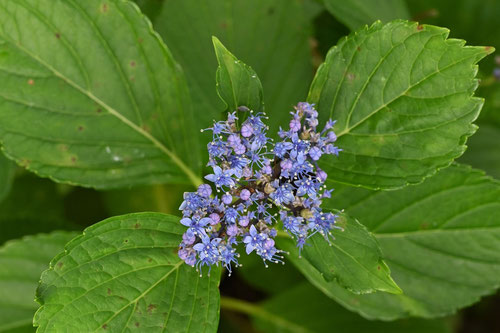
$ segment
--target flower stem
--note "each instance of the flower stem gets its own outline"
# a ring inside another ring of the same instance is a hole
[[[221,296],[221,309],[226,310],[239,312],[259,318],[269,322],[273,324],[277,327],[286,328],[288,331],[300,333],[310,332],[307,328],[292,322],[287,319],[280,316],[269,311],[260,305],[242,300],[229,297]]]

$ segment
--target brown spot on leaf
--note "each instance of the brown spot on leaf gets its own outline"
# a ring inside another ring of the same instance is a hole
[[[27,159],[23,159],[22,161],[21,159],[20,165],[23,167],[29,167],[30,163],[31,165],[31,160]]]
[[[157,306],[153,304],[149,304],[147,310],[148,313],[150,314],[154,313],[153,312],[157,307]]]
[[[356,75],[352,73],[347,73],[347,75],[346,76],[348,81],[351,82],[356,78]]]
[[[358,45],[357,50],[358,52],[362,50],[361,49]]]
[[[420,229],[424,230],[429,228],[429,223],[425,222],[424,222],[420,225]]]
[[[107,330],[108,326],[107,324],[103,324],[102,327],[104,330]]]
[[[135,81],[135,77],[133,76],[131,76],[130,79],[130,81],[134,82]]]
[[[145,131],[149,133],[151,132],[151,128],[147,125],[145,124],[140,127]]]
[[[60,268],[64,265],[63,262],[58,262],[57,264],[57,268]]]
[[[423,29],[423,25],[418,24],[420,25],[417,26],[417,30],[420,31],[424,30]]]
[[[380,270],[382,268],[379,266],[377,266],[377,270]]]
[[[485,46],[487,47],[484,47],[484,49],[487,53],[491,53],[493,51],[493,47],[489,46]]]
[[[139,322],[135,322],[135,326],[138,327],[140,326],[140,323]]]
[[[143,39],[142,38],[138,38],[138,43],[141,43],[139,44],[143,43]]]
[[[109,8],[108,4],[106,3],[104,3],[102,4],[100,9],[102,13],[104,13],[108,12]]]
[[[77,159],[75,156],[72,156],[71,158],[71,162],[74,163],[76,163]]]
[[[64,144],[60,144],[62,145],[59,145],[59,150],[64,151],[62,152],[68,151],[68,146]]]
[[[129,243],[127,242],[130,240],[126,239],[124,241],[125,243]]]
[[[29,79],[27,83],[30,85],[34,85],[35,83],[36,82],[32,79]]]
[[[108,288],[107,291],[107,295],[111,295],[112,292],[110,288]]]
[[[148,262],[150,263],[154,260],[152,258],[148,258]]]
[[[131,67],[135,67],[136,66],[136,62],[135,61],[131,61],[130,64]]]
[[[136,223],[134,226],[135,229],[139,229],[141,225],[139,224],[141,223]]]
[[[100,108],[99,108],[95,111],[98,113],[102,113],[102,109]]]
[[[60,39],[61,37],[60,33],[56,33],[55,36],[57,39]]]
[[[83,126],[79,126],[78,129],[78,131],[83,131],[84,129],[84,127]]]
[[[222,22],[220,25],[221,29],[226,29],[228,25],[227,24],[226,22]]]

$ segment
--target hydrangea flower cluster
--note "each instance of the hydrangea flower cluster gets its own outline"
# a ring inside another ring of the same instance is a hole
[[[281,140],[275,143],[266,136],[265,113],[256,113],[243,106],[233,113],[229,113],[227,120],[216,122],[210,129],[214,139],[208,144],[209,164],[214,172],[204,177],[214,185],[201,184],[195,192],[186,192],[180,208],[183,213],[182,224],[188,228],[183,237],[178,254],[181,259],[201,272],[201,266],[224,265],[231,274],[231,265],[239,266],[236,245],[243,244],[247,254],[254,252],[262,258],[264,262],[283,263],[282,251],[276,248],[274,239],[278,233],[275,227],[278,223],[278,218],[282,221],[284,230],[295,240],[300,251],[311,235],[320,233],[329,243],[337,215],[323,212],[321,208],[322,198],[330,197],[331,193],[324,184],[327,177],[327,173],[319,168],[317,162],[324,154],[337,155],[341,150],[333,144],[337,138],[332,128],[335,122],[329,120],[321,131],[318,130],[318,113],[312,104],[302,102],[294,107],[288,131],[280,128],[279,135]]]

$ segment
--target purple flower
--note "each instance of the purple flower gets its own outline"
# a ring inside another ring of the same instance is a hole
[[[222,196],[222,202],[227,205],[231,203],[233,200],[233,199],[232,195],[228,194],[226,194]]]
[[[249,124],[247,123],[242,126],[241,133],[243,137],[247,138],[253,135],[254,131],[253,127]]]
[[[211,195],[212,191],[211,187],[207,184],[203,184],[199,186],[197,192],[200,196],[208,198]]]
[[[320,149],[317,147],[312,147],[309,151],[309,156],[311,157],[313,161],[315,161],[319,160],[322,154],[321,149]]]
[[[249,199],[251,195],[250,191],[247,189],[243,189],[240,193],[240,198],[245,201]]]
[[[292,132],[297,132],[299,131],[301,127],[301,123],[299,119],[295,118],[291,120],[289,125]]]

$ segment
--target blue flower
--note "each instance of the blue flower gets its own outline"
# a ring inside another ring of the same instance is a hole
[[[243,243],[246,244],[246,253],[249,254],[258,247],[259,247],[261,242],[258,231],[257,230],[254,225],[251,225],[249,232],[249,234],[243,239]]]
[[[293,189],[292,185],[286,183],[281,186],[278,187],[275,191],[270,194],[270,196],[277,205],[289,204],[290,203],[295,199],[295,197],[292,191]]]
[[[235,185],[234,178],[233,180],[232,176],[234,173],[234,171],[230,169],[231,170],[224,170],[224,171],[218,166],[213,166],[214,174],[210,174],[204,177],[206,179],[212,182],[218,187],[226,186],[230,186],[231,187]]]
[[[263,262],[283,263],[282,251],[276,248],[274,238],[278,233],[273,227],[277,222],[277,210],[285,231],[295,240],[300,253],[308,238],[317,233],[321,234],[328,241],[332,240],[331,230],[337,227],[335,223],[336,215],[321,210],[322,199],[331,197],[331,190],[324,185],[328,175],[318,167],[317,162],[325,154],[337,155],[341,150],[333,144],[338,140],[332,128],[336,122],[329,120],[320,132],[316,130],[318,123],[318,113],[312,104],[304,102],[297,104],[293,112],[289,131],[278,130],[279,141],[275,142],[267,137],[267,127],[262,120],[268,119],[264,113],[254,113],[242,105],[236,109],[240,112],[246,112],[240,129],[236,111],[229,114],[227,120],[215,122],[212,128],[213,136],[207,147],[209,158],[208,166],[213,167],[213,173],[206,176],[207,180],[215,185],[217,192],[224,191],[222,196],[214,195],[209,184],[200,185],[196,192],[185,193],[181,208],[183,216],[180,223],[187,227],[177,252],[180,258],[201,272],[202,267],[223,264],[231,273],[232,265],[239,266],[236,245],[240,242],[244,243],[246,254],[254,253],[262,258]]]

